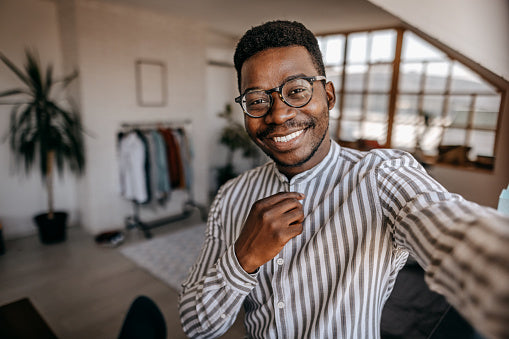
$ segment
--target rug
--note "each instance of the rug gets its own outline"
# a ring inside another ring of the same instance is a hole
[[[125,246],[120,248],[121,253],[156,277],[160,279],[178,291],[181,291],[181,284],[187,276],[191,267],[194,263],[198,256],[205,238],[205,223],[182,229],[135,244]]]

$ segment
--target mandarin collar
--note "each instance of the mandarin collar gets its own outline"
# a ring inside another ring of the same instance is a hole
[[[275,173],[279,180],[283,183],[288,183],[291,185],[303,183],[310,181],[317,177],[320,173],[327,172],[331,168],[334,162],[331,160],[339,155],[339,153],[341,146],[331,139],[331,145],[329,150],[327,154],[322,161],[310,169],[300,173],[296,175],[289,180],[286,176],[279,171],[274,161],[272,161],[272,166]]]

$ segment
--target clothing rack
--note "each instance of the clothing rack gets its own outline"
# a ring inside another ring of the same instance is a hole
[[[149,221],[145,221],[140,218],[140,204],[132,200],[132,215],[125,217],[125,224],[127,229],[139,228],[147,239],[152,237],[150,230],[154,228],[166,225],[190,217],[195,209],[199,210],[202,221],[206,221],[208,212],[205,207],[195,202],[193,196],[193,191],[191,186],[186,187],[188,198],[183,203],[182,212],[159,219]],[[186,120],[176,121],[163,121],[141,122],[136,122],[122,123],[120,132],[127,133],[136,130],[143,130],[161,128],[184,128],[191,125],[191,120],[187,119]]]
[[[165,121],[151,121],[135,122],[121,123],[121,131],[126,132],[131,131],[137,129],[144,130],[142,129],[163,128],[184,128],[191,125],[192,121],[189,119],[183,119],[185,120]]]

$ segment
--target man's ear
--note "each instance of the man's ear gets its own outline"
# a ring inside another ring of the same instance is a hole
[[[334,107],[336,100],[336,94],[334,86],[332,82],[330,81],[325,84],[325,88],[327,97],[328,109],[330,110]]]

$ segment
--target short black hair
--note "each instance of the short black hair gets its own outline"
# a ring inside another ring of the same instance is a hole
[[[238,42],[234,56],[234,63],[237,73],[238,87],[240,92],[241,76],[241,69],[244,62],[249,58],[257,53],[270,48],[294,46],[304,46],[310,54],[314,65],[319,75],[325,75],[325,68],[323,62],[322,55],[316,38],[313,33],[309,30],[301,23],[294,21],[286,21],[278,20],[268,22],[250,29],[244,35]]]

